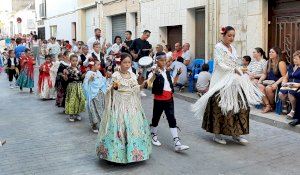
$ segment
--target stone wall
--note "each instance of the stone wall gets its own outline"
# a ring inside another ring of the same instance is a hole
[[[167,38],[166,26],[182,25],[182,39],[183,43],[188,42],[191,44],[191,51],[194,56],[195,50],[195,21],[193,15],[193,10],[199,8],[205,8],[206,12],[206,23],[210,24],[212,22],[208,16],[209,11],[208,4],[214,5],[215,0],[167,0],[169,1],[161,0],[141,0],[141,30],[147,29],[151,31],[151,36],[149,39],[150,43],[154,44],[161,43],[166,44]],[[207,37],[211,35],[211,34],[206,27],[206,46],[211,45],[211,37]],[[208,51],[206,48],[206,57],[208,57]],[[211,24],[212,29],[213,24]],[[210,13],[213,14],[213,12]]]
[[[234,45],[235,45],[240,56],[248,55],[252,55],[253,48],[257,47],[261,47],[266,49],[267,41],[267,0],[223,0],[219,2],[219,17],[218,22],[219,20],[218,26],[219,30],[222,26],[232,25],[236,30],[236,36]],[[220,34],[219,37],[220,40]]]

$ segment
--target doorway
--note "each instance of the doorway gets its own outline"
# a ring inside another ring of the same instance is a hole
[[[205,58],[205,9],[196,9],[195,12],[195,19],[196,25],[195,36],[195,58]]]
[[[293,54],[296,50],[300,48],[300,1],[296,0],[276,0],[272,1],[269,1],[269,13],[268,44],[269,48],[276,46],[280,47],[284,52],[284,59],[289,63],[291,63]]]
[[[167,41],[168,45],[170,45],[172,49],[172,51],[175,50],[175,45],[176,43],[180,43],[182,46],[182,26],[180,25],[176,26],[168,26],[167,29]]]

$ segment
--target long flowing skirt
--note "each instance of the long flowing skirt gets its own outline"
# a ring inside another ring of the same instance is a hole
[[[50,99],[54,97],[50,94],[50,93],[52,89],[55,89],[52,87],[52,83],[50,86],[49,83],[51,83],[50,78],[51,77],[46,77],[42,80],[40,80],[41,82],[41,86],[39,90],[39,94],[40,98],[45,99]],[[50,87],[51,85],[51,89]]]
[[[220,107],[219,106],[219,100],[218,92],[209,98],[209,99],[204,115],[202,124],[202,128],[208,132],[216,134],[221,134],[231,136],[236,136],[249,134],[249,123],[250,107],[245,108],[241,108],[239,112],[235,114],[231,111],[227,113],[227,115],[223,114]],[[238,100],[241,100],[240,96]]]
[[[116,95],[117,91],[113,97],[115,100],[114,105],[112,105],[112,109],[106,110],[105,111],[102,121],[101,121],[96,143],[96,151],[98,158],[106,160],[111,162],[120,163],[127,163],[143,161],[149,159],[152,147],[151,144],[150,128],[146,117],[140,103],[142,103],[137,99],[138,94],[134,95],[131,94],[127,96]],[[106,107],[111,105],[106,98],[105,103]]]
[[[65,113],[71,115],[79,114],[80,113],[85,111],[85,97],[83,93],[82,84],[83,83],[79,83],[73,82],[74,83],[69,83],[67,89],[66,94],[65,109]]]
[[[22,87],[27,88],[33,88],[34,86],[34,79],[32,77],[31,75],[30,77],[29,70],[26,68],[21,71],[19,76],[17,80],[17,84],[18,86],[24,88]]]
[[[96,125],[98,128],[104,111],[105,105],[105,98],[104,94],[100,89],[99,92],[97,96],[93,99],[91,101],[87,106],[89,117],[90,122],[92,126],[95,125]]]

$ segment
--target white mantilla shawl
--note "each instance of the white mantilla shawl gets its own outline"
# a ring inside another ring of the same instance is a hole
[[[217,43],[215,47],[215,54],[214,52],[215,60],[214,71],[211,80],[210,84],[209,91],[200,98],[196,103],[192,105],[192,111],[195,112],[195,116],[199,117],[203,117],[209,98],[217,92],[219,92],[218,94],[220,99],[219,104],[223,114],[226,115],[230,111],[237,113],[243,108],[247,108],[249,104],[253,105],[260,104],[263,95],[258,88],[258,87],[251,82],[248,76],[241,76],[235,73],[235,69],[239,70],[239,59],[237,55],[236,49],[231,45],[232,51],[231,53],[228,48],[221,43]],[[241,101],[239,104],[239,95],[241,97]]]

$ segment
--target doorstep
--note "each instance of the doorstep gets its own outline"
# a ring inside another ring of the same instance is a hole
[[[255,121],[263,123],[280,128],[291,131],[300,133],[300,125],[293,127],[289,126],[288,123],[292,120],[287,120],[284,115],[279,115],[273,112],[265,114],[261,113],[261,110],[252,107],[250,113],[250,119],[254,120]],[[191,103],[195,103],[199,97],[196,93],[184,92],[175,92],[174,95],[176,98],[184,100]]]

